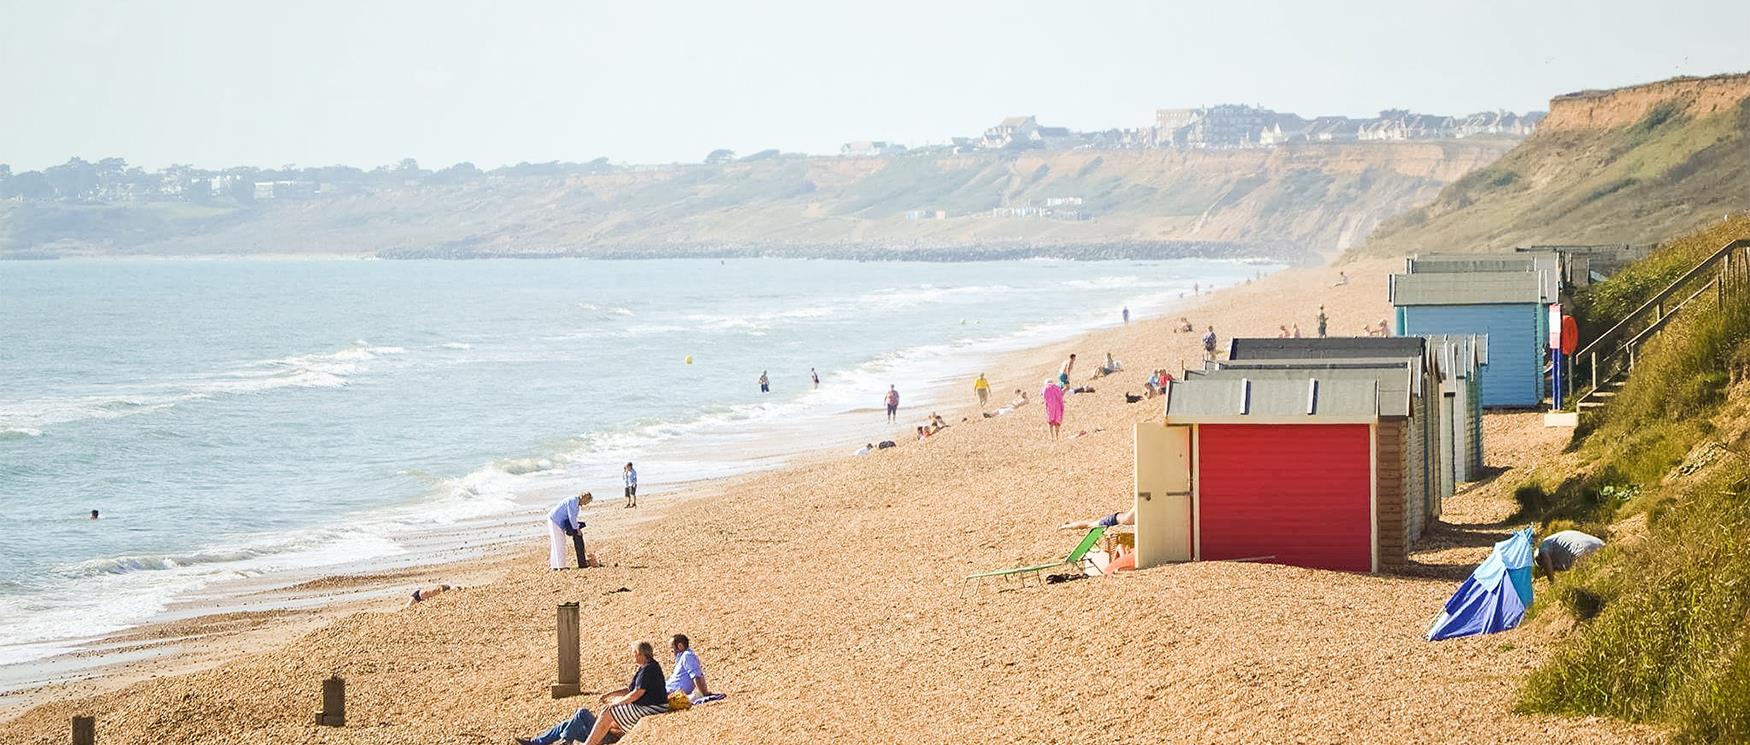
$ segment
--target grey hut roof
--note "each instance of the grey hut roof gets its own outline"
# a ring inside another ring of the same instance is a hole
[[[1233,360],[1390,358],[1418,357],[1424,355],[1426,347],[1422,337],[1363,337],[1287,338],[1235,338],[1230,340],[1228,359]]]
[[[1542,272],[1544,302],[1554,302],[1559,293],[1562,274],[1560,255],[1553,251],[1526,251],[1524,252],[1480,254],[1424,254],[1406,259],[1406,274],[1417,274],[1508,272]]]
[[[1472,254],[1448,253],[1422,254],[1406,259],[1407,273],[1451,273],[1548,270],[1554,272],[1560,269],[1560,256],[1552,251],[1522,251],[1524,252]]]
[[[1478,272],[1474,273],[1425,273],[1390,276],[1388,288],[1390,301],[1394,306],[1503,304],[1540,304],[1554,301],[1556,296],[1548,292],[1547,272]]]
[[[1420,376],[1413,373],[1408,360],[1401,360],[1394,363],[1364,366],[1354,366],[1336,362],[1330,367],[1315,369],[1299,367],[1247,368],[1229,368],[1186,372],[1186,380],[1250,380],[1256,383],[1271,381],[1298,381],[1317,380],[1330,383],[1357,381],[1371,381],[1376,383],[1377,406],[1374,412],[1380,416],[1409,416],[1411,409],[1410,401],[1411,395],[1421,395]]]
[[[1182,380],[1170,382],[1166,395],[1165,413],[1169,422],[1230,423],[1257,423],[1261,424],[1363,422],[1374,420],[1379,416],[1379,397],[1376,381],[1369,379],[1338,379],[1310,376],[1296,379],[1210,379]]]

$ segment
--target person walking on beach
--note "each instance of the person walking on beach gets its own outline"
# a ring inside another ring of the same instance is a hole
[[[762,374],[759,376],[758,381],[761,393],[769,393],[769,379],[766,371],[762,371]]]
[[[1130,320],[1130,312],[1127,306],[1124,306],[1121,312],[1123,323],[1127,325]]]
[[[1287,325],[1279,325],[1279,333],[1278,338],[1290,338],[1290,332]]]
[[[890,389],[886,394],[884,400],[888,422],[893,424],[896,420],[896,413],[899,406],[900,398],[895,386],[890,385]]]
[[[816,370],[811,367],[810,374],[813,388],[818,390],[820,383],[820,379]]]
[[[1216,349],[1217,337],[1211,324],[1202,339],[1203,347],[1205,356],[1205,360],[1214,360],[1216,357]]]
[[[980,405],[982,410],[987,404],[990,390],[988,380],[983,372],[975,380],[973,386]]]
[[[567,497],[554,506],[547,515],[550,541],[550,569],[557,570],[565,568],[565,538],[569,536],[575,550],[578,568],[587,568],[585,543],[580,530],[587,525],[581,519],[581,509],[593,500],[592,493],[585,491],[574,497]]]
[[[1076,361],[1076,354],[1071,353],[1061,367],[1058,377],[1059,382],[1063,388],[1067,389],[1069,385],[1070,374]]]
[[[624,492],[626,501],[625,508],[633,508],[637,507],[636,496],[638,484],[638,475],[632,463],[628,461],[623,468]]]
[[[1317,333],[1319,338],[1325,338],[1327,335],[1327,330],[1328,318],[1325,312],[1325,306],[1320,305],[1316,319]]]
[[[1048,379],[1043,386],[1041,393],[1049,431],[1053,439],[1058,439],[1064,414],[1064,388],[1059,385],[1057,381]]]

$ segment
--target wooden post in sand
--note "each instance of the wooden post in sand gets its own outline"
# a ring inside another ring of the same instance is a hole
[[[551,697],[555,699],[578,695],[580,691],[579,605],[575,602],[558,605],[557,610],[557,682],[550,687]]]
[[[73,745],[95,745],[95,718],[91,716],[76,716],[71,719]]]
[[[323,681],[322,688],[322,709],[316,713],[316,723],[323,726],[342,727],[345,723],[345,680],[336,675]]]

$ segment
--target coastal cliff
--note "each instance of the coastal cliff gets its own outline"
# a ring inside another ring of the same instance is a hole
[[[1432,202],[1383,223],[1353,255],[1359,256],[1403,255],[1426,251],[1493,251],[1534,244],[1649,243],[1750,209],[1750,73],[1673,80],[1602,91],[1585,91],[1555,97],[1539,130],[1495,163],[1472,172],[1444,188]]]
[[[0,256],[333,254],[387,257],[670,256],[778,255],[867,259],[896,258],[939,260],[1057,256],[1085,258],[1192,256],[1259,257],[1305,262],[1353,245],[1384,219],[1432,199],[1441,187],[1494,160],[1515,143],[1511,138],[1481,137],[1456,141],[1293,145],[1271,149],[1068,151],[848,158],[786,157],[721,164],[619,168],[608,172],[414,186],[213,208],[133,203],[106,205],[15,204],[0,212]]]

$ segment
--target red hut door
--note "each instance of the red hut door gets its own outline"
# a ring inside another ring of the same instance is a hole
[[[1198,496],[1196,507],[1200,560],[1253,559],[1307,567],[1367,572],[1373,569],[1372,487],[1369,426],[1364,424],[1205,425],[1198,426]]]

